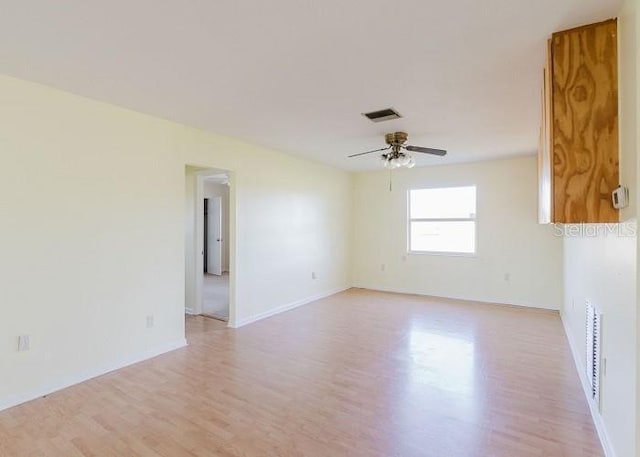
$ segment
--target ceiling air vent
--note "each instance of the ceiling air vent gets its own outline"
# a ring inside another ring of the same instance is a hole
[[[363,115],[373,122],[381,122],[400,118],[402,117],[397,111],[392,108],[385,109],[366,113],[363,113]]]

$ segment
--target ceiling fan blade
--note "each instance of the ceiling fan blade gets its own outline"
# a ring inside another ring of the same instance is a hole
[[[445,150],[429,148],[420,147],[416,146],[406,146],[404,147],[407,151],[416,152],[430,154],[440,156],[445,156],[448,152]]]
[[[387,147],[383,148],[365,152],[349,155],[348,158],[359,156],[372,153],[388,150],[392,147],[390,146]]]

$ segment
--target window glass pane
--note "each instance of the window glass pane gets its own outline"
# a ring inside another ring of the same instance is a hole
[[[419,189],[410,191],[410,217],[413,219],[427,218],[431,219],[446,218],[475,218],[476,208],[476,186],[470,186],[468,187],[440,188],[430,189]]]
[[[410,232],[410,251],[416,251],[475,254],[475,221],[422,221],[420,222],[411,222]]]

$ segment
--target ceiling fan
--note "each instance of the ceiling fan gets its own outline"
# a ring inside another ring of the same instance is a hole
[[[388,151],[381,154],[381,158],[384,164],[385,168],[392,169],[402,167],[411,168],[415,166],[415,160],[409,152],[415,152],[442,156],[446,155],[447,151],[439,149],[428,148],[416,146],[406,145],[405,144],[409,135],[405,132],[394,132],[385,135],[385,141],[388,145],[387,147],[370,151],[354,154],[347,156],[350,158],[383,151]]]

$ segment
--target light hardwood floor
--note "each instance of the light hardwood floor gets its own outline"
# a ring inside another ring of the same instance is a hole
[[[0,413],[0,455],[13,457],[140,456],[263,456],[534,457],[602,456],[601,451],[557,313],[354,289],[234,331],[221,322],[201,317],[187,318],[188,347],[95,379]]]

